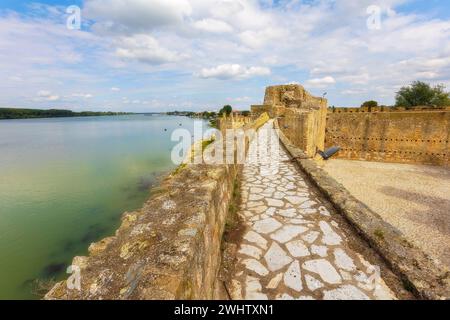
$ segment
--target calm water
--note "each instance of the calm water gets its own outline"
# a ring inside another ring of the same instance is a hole
[[[63,278],[67,267],[75,255],[86,255],[89,244],[113,233],[119,224],[122,212],[139,208],[148,196],[149,187],[156,181],[158,176],[174,168],[170,158],[171,149],[177,143],[170,140],[172,130],[181,126],[192,131],[194,120],[182,117],[133,115],[132,116],[23,120],[0,121],[0,299],[30,299],[39,297],[31,293],[33,279]]]

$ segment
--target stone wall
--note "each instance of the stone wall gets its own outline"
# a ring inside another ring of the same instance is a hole
[[[266,88],[265,96],[264,101],[264,105],[279,106],[283,106],[288,108],[308,110],[312,110],[319,109],[323,106],[327,106],[327,102],[325,99],[312,96],[312,95],[305,90],[302,86],[298,85],[279,85],[277,86],[270,86]]]
[[[339,146],[343,149],[335,157],[347,159],[390,162],[415,163],[449,166],[450,153],[449,149],[450,131],[450,110],[445,109],[436,111],[426,110],[400,111],[396,110],[382,111],[374,110],[370,113],[368,110],[348,109],[343,108],[330,111],[327,116],[325,147]]]
[[[237,115],[232,113],[228,116],[225,115],[227,114],[223,114],[223,116],[219,118],[218,119],[218,127],[222,129],[227,129],[225,128],[231,129],[240,128],[244,126],[253,122],[255,120],[250,117],[251,116],[247,116]],[[257,118],[264,114],[264,112],[263,112],[259,114]]]
[[[367,241],[370,246],[376,250],[389,266],[401,279],[405,287],[421,299],[443,300],[450,299],[450,272],[446,267],[412,244],[402,233],[382,219],[379,215],[353,196],[347,189],[336,181],[313,160],[306,157],[303,150],[299,148],[284,135],[279,124],[276,120],[274,123],[281,141],[295,161],[322,193],[355,229],[358,234]]]
[[[221,243],[235,178],[241,166],[234,164],[224,165],[187,165],[183,164],[157,188],[152,191],[152,196],[139,211],[123,214],[121,226],[114,235],[91,245],[88,257],[75,257],[72,262],[76,269],[80,269],[81,289],[76,289],[76,272],[68,280],[57,283],[45,297],[47,299],[85,299],[89,300],[144,299],[216,299],[214,290],[221,261]],[[257,129],[268,120],[267,113],[255,121],[246,125],[245,129]]]
[[[327,100],[312,96],[301,85],[283,85],[281,86],[271,86],[266,89],[265,97],[263,106],[253,106],[252,111],[265,110],[269,110],[271,116],[278,119],[282,131],[295,145],[305,151],[308,157],[314,157],[318,149],[323,150],[324,146],[327,109]]]

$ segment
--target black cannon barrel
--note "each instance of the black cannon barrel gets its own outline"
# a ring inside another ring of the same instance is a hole
[[[328,160],[330,158],[342,149],[338,146],[334,146],[324,151],[320,151],[320,149],[318,152],[322,157],[324,160]]]

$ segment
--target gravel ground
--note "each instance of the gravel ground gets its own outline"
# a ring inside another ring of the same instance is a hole
[[[383,217],[386,221],[399,229],[411,241],[435,258],[439,260],[450,268],[450,168],[421,165],[399,164],[359,161],[345,160],[328,160],[324,167],[329,174],[342,184],[357,198]]]

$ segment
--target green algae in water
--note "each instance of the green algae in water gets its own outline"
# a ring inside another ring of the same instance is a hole
[[[177,143],[170,140],[172,130],[182,127],[192,131],[194,120],[182,117],[134,115],[111,117],[39,119],[0,121],[0,299],[38,299],[40,294],[54,281],[67,277],[65,271],[75,255],[86,255],[89,244],[113,233],[120,223],[120,217],[123,212],[140,208],[149,195],[149,188],[158,181],[158,176],[175,168],[170,159],[171,148]]]

